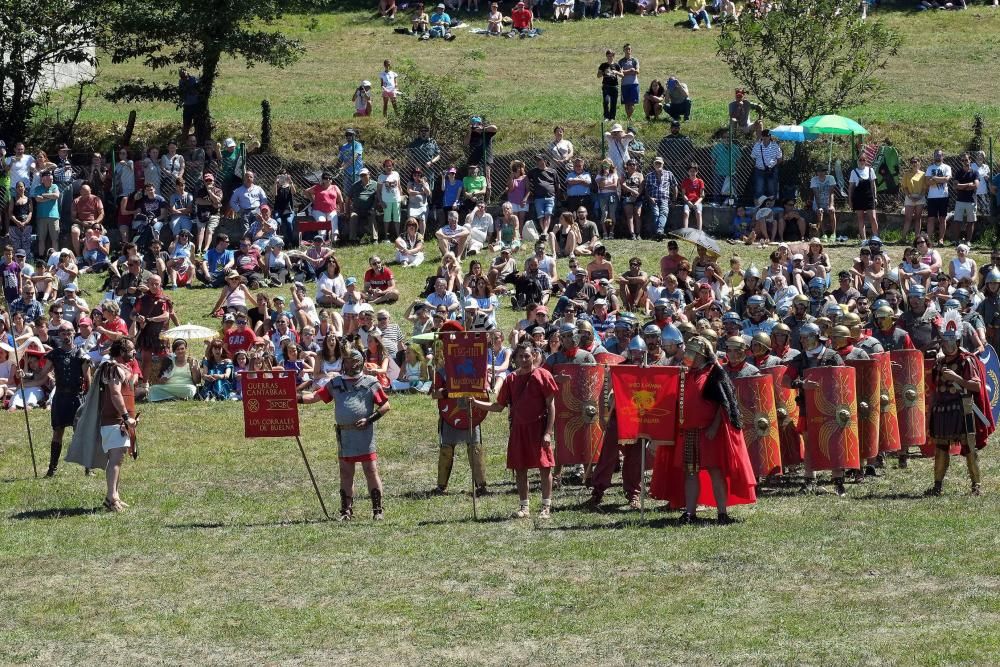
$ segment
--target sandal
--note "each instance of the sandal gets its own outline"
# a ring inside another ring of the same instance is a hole
[[[104,500],[103,506],[106,511],[116,513],[123,511],[125,509],[123,505],[118,501],[114,501],[107,499]]]

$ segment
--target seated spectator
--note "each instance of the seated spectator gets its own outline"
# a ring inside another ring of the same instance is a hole
[[[424,247],[422,235],[418,231],[419,225],[417,220],[411,217],[406,222],[404,232],[395,240],[396,254],[396,260],[401,266],[408,267],[415,267],[421,265],[424,260]]]
[[[204,260],[199,263],[196,277],[205,285],[215,288],[222,287],[225,283],[225,274],[235,266],[235,253],[228,248],[229,238],[226,234],[220,234],[215,237],[214,245],[204,254]]]
[[[435,279],[433,292],[427,296],[427,302],[431,308],[436,309],[442,307],[445,309],[445,313],[446,319],[451,319],[458,310],[460,306],[456,293],[448,289],[448,282],[443,278],[439,277]]]
[[[20,408],[28,410],[45,405],[49,393],[54,386],[53,372],[54,368],[53,364],[46,356],[46,350],[42,343],[29,337],[21,353],[21,360],[24,376],[20,378],[15,378],[14,385],[18,388],[10,399],[8,410],[12,412]]]
[[[495,239],[495,229],[493,217],[487,210],[485,201],[477,196],[475,209],[466,216],[465,227],[469,229],[469,237],[467,248],[469,254],[479,253],[485,245],[492,245]]]
[[[371,304],[388,304],[395,303],[399,298],[399,291],[391,271],[385,266],[380,257],[373,256],[369,258],[369,268],[364,275],[365,300]]]
[[[190,230],[183,229],[171,245],[167,253],[169,257],[166,263],[166,279],[164,284],[172,288],[191,285],[195,274],[195,269],[192,259],[195,253],[194,245],[191,239],[192,234]]]
[[[629,261],[629,269],[622,273],[617,279],[624,309],[629,312],[647,312],[647,288],[649,281],[649,275],[642,270],[642,259],[633,256]],[[602,328],[601,332],[607,330]],[[613,321],[609,327],[613,326]]]
[[[502,291],[507,278],[516,271],[516,262],[512,256],[512,250],[506,247],[502,247],[499,255],[495,257],[487,273],[487,279],[494,291]]]
[[[366,356],[364,368],[364,373],[375,378],[383,389],[388,389],[392,385],[389,377],[390,357],[386,350],[378,330],[374,329],[367,337],[367,343],[366,350],[361,350]]]
[[[430,26],[430,20],[428,15],[425,10],[424,3],[417,3],[411,22],[411,30],[413,34],[422,37],[427,34]]]
[[[752,244],[756,236],[753,226],[753,218],[747,214],[745,206],[740,205],[736,208],[730,229],[730,242],[738,241],[748,244]]]
[[[574,5],[574,0],[554,0],[553,5],[553,21],[567,20],[571,18]]]
[[[446,7],[443,3],[439,3],[430,17],[430,30],[427,34],[428,38],[443,38],[450,41],[456,37],[451,33],[451,18],[446,11]]]
[[[601,14],[601,0],[580,0],[576,9],[576,18],[579,19],[586,17],[594,19],[598,18]]]
[[[658,79],[652,79],[643,99],[643,109],[644,115],[647,121],[657,120],[663,111],[666,100],[667,91],[662,82]]]
[[[159,402],[175,400],[191,400],[196,396],[201,378],[201,369],[188,354],[188,341],[183,339],[175,339],[171,346],[172,354],[164,358],[160,365],[159,371],[150,386],[147,400],[151,402]]]
[[[785,230],[788,225],[795,224],[798,230],[800,240],[806,239],[806,220],[795,207],[795,201],[792,197],[783,201],[782,209],[777,218],[777,231],[776,236],[779,241],[785,241]]]
[[[505,248],[515,252],[521,247],[520,228],[520,219],[514,212],[513,206],[510,201],[506,201],[501,206],[501,218],[499,222],[497,243],[493,248],[497,250]]]
[[[506,282],[512,284],[515,289],[515,294],[512,298],[512,306],[516,309],[521,309],[528,303],[545,304],[548,300],[552,287],[552,282],[549,274],[540,270],[537,258],[533,256],[527,259],[525,272],[516,272],[508,276]]]
[[[439,229],[435,234],[441,254],[443,255],[450,252],[454,254],[458,257],[463,257],[471,234],[471,230],[464,226],[459,225],[459,213],[455,210],[450,210],[447,214],[447,224]]]
[[[521,33],[525,33],[534,29],[533,22],[533,14],[531,9],[527,8],[522,0],[519,0],[511,11],[512,29],[508,34],[509,37]]]
[[[84,236],[82,261],[84,265],[80,273],[98,273],[107,270],[109,266],[110,240],[100,222],[94,222],[86,231]]]
[[[569,212],[563,212],[560,217],[555,229],[549,234],[552,241],[552,249],[553,255],[559,258],[574,256],[577,245],[582,241],[579,227],[576,224],[573,213]]]
[[[668,115],[675,121],[683,119],[685,121],[690,120],[691,109],[692,105],[687,84],[680,81],[675,77],[672,76],[667,79],[667,96],[669,100],[669,105],[667,108]]]
[[[575,255],[589,255],[593,254],[595,248],[602,243],[602,238],[599,226],[596,222],[588,219],[587,208],[582,205],[576,208],[574,223],[579,231],[579,241],[575,249]]]
[[[409,392],[428,393],[430,389],[429,368],[421,348],[414,344],[406,347],[404,359],[404,363],[400,366],[397,378],[391,382],[391,390],[399,392]]]
[[[488,23],[487,28],[487,34],[489,35],[498,36],[502,34],[503,15],[497,3],[494,2],[490,4],[490,11],[487,18]]]
[[[267,271],[268,281],[273,286],[280,286],[285,284],[288,280],[292,264],[284,249],[284,240],[279,237],[275,236],[268,245],[266,253],[262,258],[263,268]]]
[[[70,232],[72,249],[77,256],[81,256],[81,235],[95,224],[100,224],[104,219],[104,207],[101,198],[92,194],[90,185],[84,183],[80,188],[80,195],[74,199],[71,213],[73,222]]]
[[[710,15],[707,10],[706,3],[702,0],[697,0],[692,6],[688,8],[688,17],[692,30],[699,30],[699,23],[704,23],[707,30],[712,28]]]
[[[323,338],[320,351],[314,360],[312,378],[313,386],[318,389],[323,387],[331,380],[339,376],[341,372],[342,348],[339,336],[328,335]]]
[[[307,356],[303,354],[303,350],[299,343],[289,339],[282,341],[282,352],[283,360],[281,363],[283,368],[294,373],[296,388],[297,391],[303,391],[310,386],[313,367],[313,362],[311,356]]]
[[[776,228],[775,214],[773,208],[774,199],[761,194],[756,201],[757,210],[754,215],[753,224],[753,235],[756,240],[759,240],[762,245],[772,242],[775,238]]]
[[[792,307],[794,297],[801,293],[797,287],[787,284],[787,278],[783,275],[776,275],[772,281],[773,293],[773,297],[775,304],[775,309],[778,315],[783,318],[789,313]]]
[[[694,214],[695,229],[702,230],[702,208],[705,195],[705,183],[699,176],[698,164],[692,163],[689,167],[687,176],[681,183],[681,190],[684,200],[682,227],[688,228],[690,214]]]

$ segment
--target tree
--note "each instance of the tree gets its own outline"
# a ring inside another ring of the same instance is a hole
[[[483,109],[474,105],[479,88],[476,82],[460,83],[455,75],[447,76],[422,71],[412,61],[404,61],[399,71],[400,79],[404,83],[406,94],[399,99],[399,112],[390,116],[389,124],[406,136],[414,136],[423,124],[429,125],[433,135],[439,142],[460,143],[464,141],[470,117],[474,115],[482,115]],[[473,69],[468,74],[475,80],[480,73]]]
[[[862,20],[857,10],[858,0],[783,0],[779,8],[759,17],[746,10],[737,21],[723,24],[718,43],[718,52],[733,74],[763,106],[766,115],[773,120],[800,122],[814,115],[835,113],[844,108],[860,105],[883,91],[883,85],[876,75],[885,68],[890,57],[895,56],[901,43],[899,34],[879,20]]]
[[[143,6],[140,12],[130,3],[116,3],[109,16],[106,47],[114,64],[139,59],[153,71],[185,68],[197,76],[200,101],[196,108],[194,128],[200,142],[212,134],[211,101],[219,75],[219,66],[224,56],[242,59],[249,70],[260,64],[282,68],[296,61],[304,51],[300,42],[287,36],[280,31],[267,29],[282,18],[283,12],[306,3],[295,4],[278,0],[226,0],[222,2],[199,0],[160,0]],[[105,96],[112,101],[179,101],[178,86],[173,83],[154,83],[140,78],[121,82]]]
[[[87,0],[19,0],[0,3],[0,105],[0,134],[9,144],[25,137],[38,103],[38,96],[56,71],[67,66],[95,66],[94,45],[98,15]]]

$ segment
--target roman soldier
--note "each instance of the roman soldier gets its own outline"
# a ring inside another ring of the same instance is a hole
[[[742,331],[745,336],[752,337],[755,333],[760,332],[770,333],[774,326],[775,321],[770,318],[770,314],[766,308],[766,301],[763,296],[756,294],[747,299],[747,317],[742,323]]]
[[[672,307],[670,301],[665,298],[659,298],[654,301],[653,314],[653,318],[643,325],[654,324],[661,328],[661,329],[672,322]]]
[[[836,325],[831,329],[830,342],[843,361],[854,360],[869,360],[871,357],[866,351],[855,345],[855,341],[849,328],[843,325]]]
[[[862,321],[860,316],[855,313],[844,313],[836,323],[847,327],[850,332],[854,347],[864,350],[870,356],[885,351],[883,347],[879,341],[862,328]]]
[[[650,366],[664,366],[668,365],[668,359],[661,346],[661,330],[656,324],[647,324],[642,331],[642,339],[646,346],[647,351],[646,364]]]
[[[684,339],[679,329],[672,325],[668,325],[661,330],[660,346],[666,357],[666,363],[663,365],[674,366],[679,366],[683,365],[684,350]]]
[[[757,367],[747,362],[747,352],[748,346],[745,339],[741,336],[734,336],[726,339],[726,359],[723,367],[730,379],[755,376],[760,374]]]
[[[818,326],[812,322],[803,326],[800,331],[800,338],[802,345],[803,353],[795,360],[796,376],[792,382],[794,386],[800,389],[799,394],[800,411],[803,416],[802,423],[807,423],[804,387],[804,372],[811,368],[830,366],[843,366],[844,363],[839,354],[825,345]],[[804,480],[799,492],[805,494],[817,492],[815,472],[807,466],[804,473]],[[843,496],[847,494],[844,485],[844,469],[834,469],[832,473],[835,490],[838,495]]]
[[[439,442],[439,451],[437,485],[432,493],[436,495],[443,495],[446,491],[454,463],[455,447],[460,444],[465,444],[472,471],[476,496],[487,495],[487,488],[485,478],[485,450],[482,442],[481,427],[477,424],[471,428],[459,428],[448,417],[448,411],[453,410],[461,411],[466,419],[471,417],[468,406],[463,404],[467,399],[449,400],[447,389],[447,379],[444,366],[439,366],[436,371],[431,391],[431,395],[438,400],[439,416],[438,424]]]
[[[959,309],[964,321],[969,324],[976,332],[980,340],[984,346],[989,342],[987,336],[987,329],[985,323],[981,314],[970,307],[971,296],[968,290],[959,287],[951,296],[960,303]]]
[[[75,332],[72,324],[64,320],[60,324],[56,333],[53,348],[45,355],[52,364],[55,388],[52,394],[50,418],[53,433],[50,445],[50,461],[45,477],[55,477],[62,450],[63,435],[66,427],[73,426],[77,412],[81,405],[84,391],[90,384],[90,357],[79,347],[74,347],[73,342]]]
[[[631,339],[635,334],[635,318],[629,313],[620,313],[617,318],[614,324],[613,336],[606,338],[603,344],[605,348],[608,352],[624,356],[628,349],[628,345]]]
[[[597,364],[594,356],[589,352],[579,347],[580,339],[577,327],[571,324],[562,324],[559,329],[560,343],[560,350],[551,354],[545,359],[544,367],[551,372],[555,365],[567,363],[574,364]]]
[[[750,344],[750,362],[759,369],[767,368],[782,364],[781,359],[775,355],[771,353],[771,337],[766,333],[761,331],[753,335]],[[774,326],[777,328],[778,324]]]
[[[890,352],[895,350],[908,349],[915,349],[912,340],[907,332],[896,326],[896,317],[892,308],[887,304],[876,308],[874,316],[875,326],[872,336],[882,347],[884,351]]]
[[[742,335],[743,325],[743,321],[735,311],[728,311],[722,315],[721,320],[723,328],[723,333],[725,337],[729,337]]]
[[[789,329],[789,345],[796,350],[800,349],[799,332],[801,326],[816,319],[809,312],[810,299],[807,295],[800,294],[793,296],[792,303],[792,312],[781,321]]]
[[[986,327],[987,337],[987,342],[996,349],[1000,349],[1000,268],[993,267],[986,275],[983,291],[983,299],[979,304],[976,309],[982,318]]]
[[[692,338],[698,334],[698,329],[690,322],[684,321],[678,323],[675,325],[682,335],[685,344]]]
[[[929,443],[935,445],[934,484],[925,495],[940,496],[952,453],[965,455],[971,483],[971,495],[981,494],[981,479],[977,452],[984,447],[994,427],[984,382],[985,372],[977,357],[960,347],[962,315],[956,310],[949,310],[942,319],[940,334],[942,355],[937,358],[932,374],[934,389],[929,425]]]
[[[617,413],[613,396],[610,403],[610,411],[604,437],[604,441],[599,458],[594,468],[592,479],[592,493],[586,504],[589,509],[599,510],[605,493],[611,485],[613,475],[621,457],[622,487],[631,509],[639,509],[640,505],[642,461],[640,457],[644,448],[635,443],[619,443]],[[629,342],[625,364],[640,365],[647,361],[648,347],[642,336],[636,336]]]
[[[814,317],[819,317],[825,310],[828,303],[837,303],[825,293],[826,283],[822,278],[814,277],[809,282],[807,287],[808,307],[808,313]]]
[[[940,316],[937,310],[928,307],[925,287],[915,284],[910,286],[907,292],[907,299],[908,309],[904,312],[899,321],[899,326],[909,334],[914,347],[924,352],[925,356],[933,355],[937,348],[937,339],[940,328]]]
[[[796,360],[802,352],[791,345],[792,336],[792,332],[788,325],[783,322],[775,325],[770,336],[772,354],[779,359],[781,364],[796,366]]]
[[[580,349],[590,353],[591,355],[595,355],[609,352],[595,335],[593,325],[589,321],[580,319],[576,323],[576,327],[579,339],[579,343]]]
[[[680,517],[681,524],[696,522],[696,511],[699,504],[718,507],[718,523],[723,524],[733,523],[727,512],[730,505],[754,503],[756,482],[742,433],[742,420],[732,384],[727,374],[717,365],[715,352],[710,342],[703,337],[697,336],[688,341],[685,354],[685,372],[679,424],[678,443],[666,456],[657,457],[650,493],[655,497],[668,500],[673,507],[684,506],[686,511]],[[711,492],[704,488],[710,481]]]
[[[378,460],[375,444],[375,423],[389,411],[389,400],[376,378],[364,373],[365,357],[359,349],[351,348],[342,357],[342,374],[329,382],[316,392],[304,392],[298,398],[298,403],[309,404],[321,401],[334,404],[335,431],[337,440],[340,476],[341,521],[353,520],[353,500],[355,464],[361,464],[370,492],[373,520],[380,521],[384,518],[383,490],[378,468]]]
[[[963,318],[961,323],[958,328],[960,333],[960,346],[965,350],[973,354],[977,355],[985,349],[985,344],[972,324]],[[961,316],[961,302],[956,299],[950,298],[944,302],[945,313],[952,310],[958,311]]]

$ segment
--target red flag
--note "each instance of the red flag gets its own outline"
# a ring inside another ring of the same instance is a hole
[[[242,373],[243,401],[245,429],[245,438],[270,437],[287,437],[300,435],[299,426],[295,378],[294,373],[279,371],[250,371]]]
[[[676,438],[680,380],[680,367],[643,367],[628,365],[617,365],[610,368],[615,397],[615,409],[617,413],[618,439],[619,443],[630,443],[642,437],[657,445],[673,445]]]
[[[487,397],[487,334],[483,332],[449,332],[441,336],[444,352],[444,365],[448,396],[452,398],[468,397],[483,398]]]

